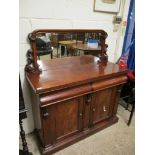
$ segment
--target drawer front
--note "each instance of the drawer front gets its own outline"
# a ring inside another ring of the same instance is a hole
[[[122,77],[117,77],[110,79],[97,81],[97,82],[92,83],[92,88],[94,91],[99,90],[110,88],[115,87],[122,84],[126,83],[127,79],[127,77],[125,76],[120,76]]]
[[[85,94],[91,91],[92,89],[91,85],[89,84],[85,84],[83,85],[82,85],[70,88],[66,88],[61,90],[58,90],[56,91],[43,94],[40,95],[40,102],[42,107],[48,106],[54,104],[65,101],[65,100],[69,100],[69,99],[84,95]]]

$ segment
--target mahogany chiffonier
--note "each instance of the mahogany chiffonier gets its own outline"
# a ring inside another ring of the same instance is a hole
[[[49,155],[72,144],[105,128],[117,122],[118,120],[117,115],[116,117],[119,96],[122,84],[126,83],[127,77],[127,68],[121,68],[116,64],[108,62],[104,63],[100,62],[100,58],[90,55],[83,55],[81,56],[77,56],[53,59],[51,60],[38,60],[37,65],[43,70],[39,73],[37,73],[31,68],[26,67],[26,77],[31,88],[33,97],[33,103],[32,101],[36,132],[39,142],[41,150],[44,155]]]

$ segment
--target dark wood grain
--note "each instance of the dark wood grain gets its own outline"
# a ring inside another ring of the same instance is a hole
[[[42,92],[54,90],[59,89],[66,87],[70,87],[74,85],[81,84],[92,82],[96,80],[103,79],[107,78],[111,76],[117,76],[126,74],[127,72],[126,68],[121,68],[116,64],[115,64],[108,62],[107,65],[98,64],[98,58],[93,56],[87,55],[83,56],[69,57],[60,59],[46,60],[44,61],[42,60],[38,62],[42,69],[42,73],[40,74],[26,73],[27,78],[36,93],[42,93]]]
[[[85,94],[91,91],[91,85],[85,84],[87,85],[77,86],[72,88],[68,88],[61,90],[59,90],[51,92],[45,94],[41,94],[40,97],[40,102],[42,107],[46,106],[50,104],[54,104],[58,102],[62,101],[66,99],[74,97],[75,99],[75,96],[81,96],[81,94]]]
[[[41,123],[40,127],[37,128],[38,134],[40,141],[40,148],[42,148],[42,153],[45,155],[49,155],[86,137],[96,132],[117,122],[119,120],[116,116],[117,108],[118,104],[119,94],[121,87],[127,80],[127,68],[121,68],[117,65],[109,62],[106,64],[98,63],[98,58],[90,55],[84,55],[86,56],[66,57],[68,58],[57,59],[42,61],[38,61],[42,69],[42,74],[37,74],[30,72],[26,72],[26,76],[29,83],[38,98],[39,103],[35,104],[35,110],[39,105],[40,113],[40,117],[36,117]],[[33,111],[36,113],[36,110]]]
[[[41,151],[43,155],[51,155],[51,153],[54,153],[71,145],[87,137],[92,135],[93,134],[106,128],[117,122],[118,122],[118,117],[114,116],[116,117],[111,117],[110,119],[106,119],[104,122],[97,124],[97,125],[90,128],[88,128],[90,129],[82,132],[79,132],[79,133],[58,143],[57,144],[52,146],[52,145],[47,148],[46,148],[42,146],[40,146],[40,151]],[[39,137],[38,138],[39,140]]]

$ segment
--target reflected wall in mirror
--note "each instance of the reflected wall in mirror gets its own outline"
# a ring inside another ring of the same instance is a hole
[[[88,47],[88,41],[92,40],[96,40],[96,44],[98,45],[100,40],[99,35],[98,33],[37,33],[36,36],[37,55],[37,58],[42,60],[47,59],[58,58],[68,56],[74,56],[86,54],[91,54],[97,56],[98,56],[101,50],[101,49],[100,45],[95,48],[92,48],[92,49]],[[91,50],[91,52],[88,51]]]
[[[66,57],[71,56],[77,56],[89,54],[99,57],[101,61],[107,61],[107,56],[106,51],[107,45],[105,44],[105,40],[107,36],[106,32],[102,30],[85,30],[71,29],[67,30],[43,29],[41,30],[36,30],[29,34],[28,37],[30,41],[31,46],[31,50],[28,51],[27,55],[28,63],[26,66],[26,71],[30,70],[34,72],[40,72],[39,65],[38,67],[37,61],[40,60],[45,60],[49,59]]]

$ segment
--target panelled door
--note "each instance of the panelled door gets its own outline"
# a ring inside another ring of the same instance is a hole
[[[43,138],[45,147],[47,147],[63,140],[79,133],[83,130],[88,130],[93,126],[116,114],[118,102],[119,92],[120,86],[117,86],[113,87],[98,91],[94,93],[85,95],[81,97],[75,98],[52,105],[50,105],[46,107],[41,108],[42,116]]]
[[[112,116],[112,113],[114,109],[114,107],[116,103],[115,98],[116,100],[116,94],[117,88],[115,87],[111,87],[113,88],[110,88],[103,90],[97,92],[93,94],[93,96],[91,108],[91,124],[94,125]]]
[[[48,110],[50,115],[48,116],[44,119],[42,119],[43,124],[44,122],[43,128],[44,126],[44,138],[46,145],[47,143],[52,144],[58,142],[73,135],[82,130],[82,126],[83,108],[83,98],[82,97],[76,98],[61,102],[47,107],[47,112]],[[50,136],[51,135],[53,136]]]

